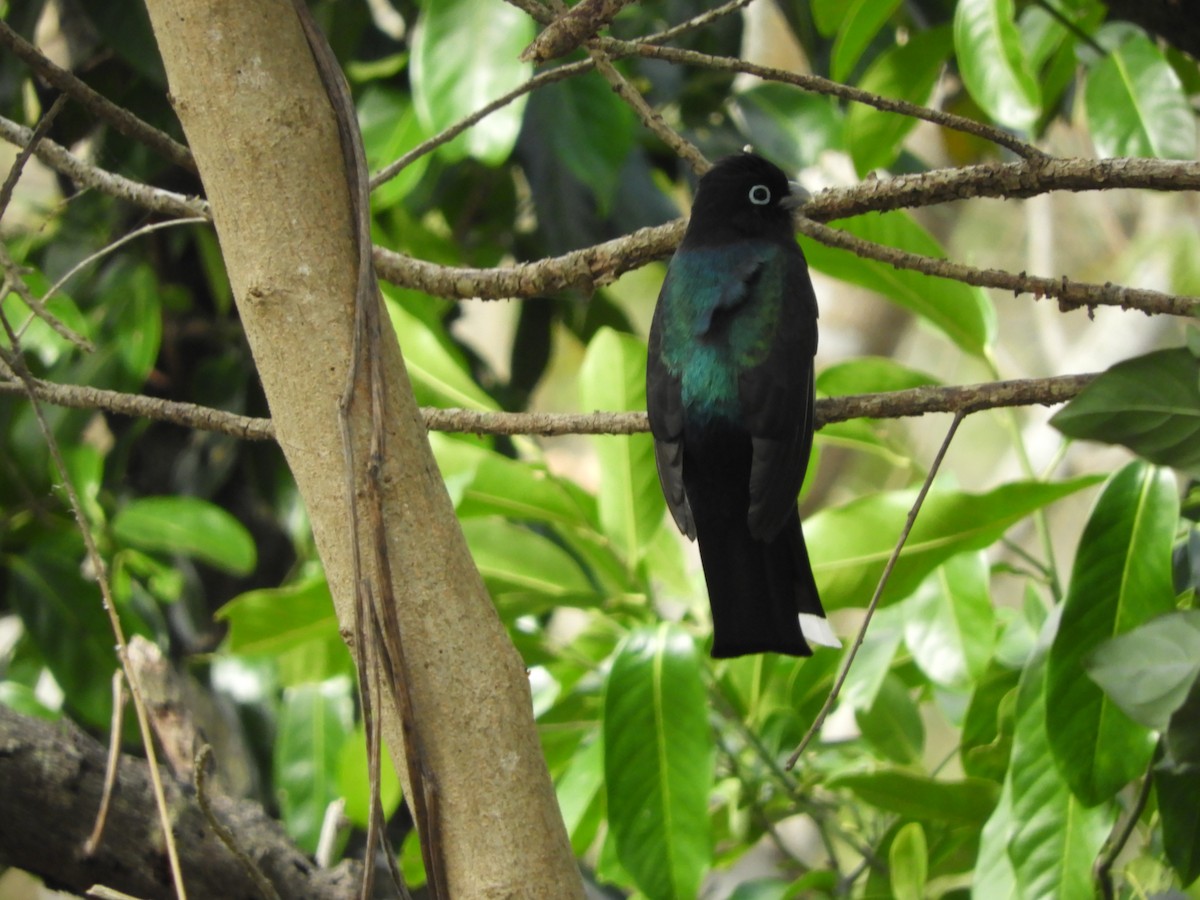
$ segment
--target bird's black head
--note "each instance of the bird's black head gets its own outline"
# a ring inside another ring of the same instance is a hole
[[[721,159],[699,180],[685,241],[692,245],[716,243],[745,238],[761,238],[792,241],[794,233],[791,215],[799,201],[783,170],[759,156],[746,152]]]

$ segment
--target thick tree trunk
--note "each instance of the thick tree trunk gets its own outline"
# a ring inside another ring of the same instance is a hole
[[[267,397],[278,437],[308,510],[345,636],[352,636],[354,598],[350,524],[337,408],[351,357],[357,261],[348,190],[335,118],[290,0],[147,0],[172,96],[205,185],[242,320]],[[473,565],[434,461],[387,315],[381,315],[387,453],[381,475],[388,548],[420,739],[439,788],[441,835],[451,897],[581,897],[581,885],[536,735],[526,674]],[[384,706],[384,733],[403,778],[401,733],[394,710]],[[352,424],[356,460],[367,461],[370,423],[361,415]],[[370,536],[359,522],[365,562],[370,567]]]

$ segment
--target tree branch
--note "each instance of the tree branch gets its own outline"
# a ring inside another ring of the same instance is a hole
[[[103,839],[91,857],[81,853],[103,792],[106,748],[68,720],[50,722],[22,715],[0,704],[0,795],[5,798],[4,816],[0,816],[0,855],[4,862],[42,876],[49,884],[81,894],[96,883],[147,899],[173,897],[146,761],[123,755]],[[212,811],[282,896],[335,900],[354,897],[361,864],[347,860],[334,869],[321,870],[289,840],[283,828],[254,803],[217,795],[209,798]],[[189,888],[197,897],[253,897],[259,894],[242,865],[210,830],[198,802],[162,767],[160,771],[172,813],[183,872]]]
[[[978,286],[1011,291],[1016,295],[1027,293],[1040,297],[1058,298],[1060,310],[1064,312],[1081,307],[1118,306],[1125,310],[1136,309],[1148,314],[1164,314],[1188,317],[1195,316],[1200,308],[1200,297],[1172,295],[1146,289],[1137,289],[1109,283],[1102,285],[1036,276],[993,269],[981,269],[943,259],[902,251],[890,246],[868,241],[810,220],[802,219],[797,221],[797,230],[819,242],[897,267]]]
[[[856,418],[897,418],[963,411],[971,413],[988,409],[1063,403],[1077,395],[1096,375],[1080,374],[955,386],[928,386],[899,391],[823,398],[816,401],[816,427]],[[37,400],[66,408],[93,409],[227,435],[244,440],[275,440],[271,419],[247,417],[197,405],[113,391],[30,379],[27,383]],[[558,436],[569,434],[602,434],[625,435],[649,431],[645,412],[538,413],[520,412],[495,412],[424,407],[420,410],[426,429],[451,433]],[[24,395],[27,384],[0,380],[0,394]]]

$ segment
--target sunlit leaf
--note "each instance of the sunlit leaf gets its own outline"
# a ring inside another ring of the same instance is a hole
[[[413,35],[410,75],[415,106],[423,126],[430,134],[441,131],[520,85],[532,74],[532,65],[517,59],[522,49],[534,39],[534,20],[512,5],[484,0],[435,0],[424,5]],[[488,116],[438,152],[451,156],[468,154],[494,166],[507,158],[517,138],[527,98],[527,94]]]
[[[1089,70],[1085,95],[1089,128],[1098,153],[1102,157],[1126,156],[1193,159],[1196,151],[1196,121],[1178,76],[1158,47],[1144,34],[1139,33],[1116,48]]]
[[[667,900],[695,897],[703,874],[710,865],[712,852],[707,807],[713,776],[713,748],[707,722],[708,706],[697,654],[692,639],[677,627],[664,623],[655,628],[636,631],[621,645],[614,659],[605,690],[604,711],[605,776],[610,829],[621,863],[646,895]]]
[[[113,534],[122,542],[146,550],[174,553],[195,558],[232,573],[245,575],[253,571],[257,558],[256,545],[248,530],[228,512],[203,499],[187,496],[160,496],[135,499],[121,508],[112,520]]]
[[[1200,360],[1186,346],[1154,352],[1118,363],[1096,378],[1051,419],[1051,423],[1069,437],[1123,445],[1152,462],[1200,473]]]
[[[979,106],[999,124],[1020,131],[1030,131],[1041,112],[1041,97],[1038,84],[1023,54],[1019,35],[1014,18],[1013,0],[959,0],[955,9],[954,26],[954,43],[959,67],[965,86]]]
[[[1169,558],[1179,511],[1176,487],[1170,473],[1135,461],[1111,477],[1092,512],[1081,537],[1059,626],[1046,665],[1045,705],[1048,740],[1059,771],[1076,796],[1088,807],[1106,800],[1144,771],[1155,748],[1151,731],[1130,719],[1084,672],[1084,661],[1097,646],[1175,608]]]
[[[991,303],[982,290],[954,281],[935,278],[875,261],[861,258],[847,251],[831,248],[813,241],[805,241],[802,247],[813,269],[841,280],[875,291],[896,304],[909,310],[936,327],[964,351],[977,355],[994,339],[995,313]],[[933,258],[943,258],[945,253],[935,239],[905,212],[897,211],[860,216],[839,221],[838,228],[866,240]]]
[[[354,714],[353,686],[349,677],[339,677],[328,681],[289,688],[284,693],[274,748],[274,773],[277,796],[288,832],[300,847],[311,853],[315,851],[326,809],[338,795],[336,782],[339,758],[343,744],[352,735]]]

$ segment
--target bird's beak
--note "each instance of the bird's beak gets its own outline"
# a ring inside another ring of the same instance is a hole
[[[812,197],[811,193],[798,182],[794,181],[789,181],[789,195],[780,201],[780,205],[789,210],[797,209],[805,205]]]

